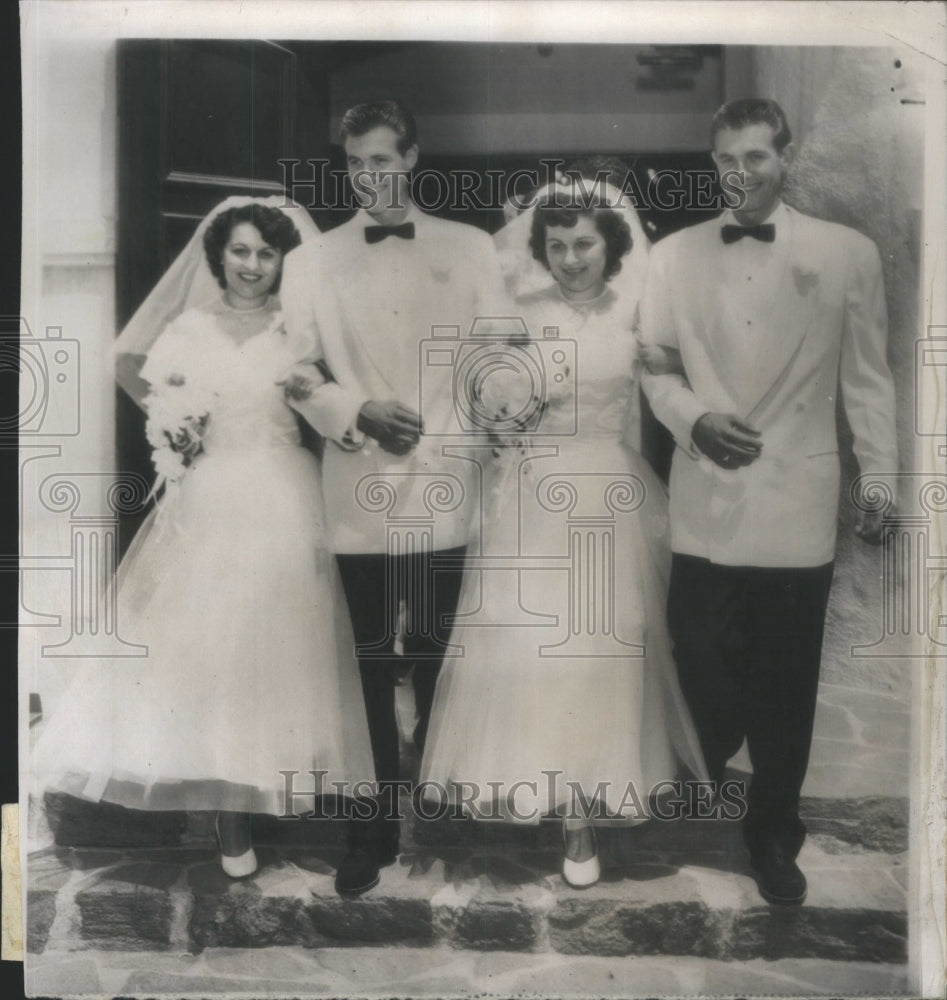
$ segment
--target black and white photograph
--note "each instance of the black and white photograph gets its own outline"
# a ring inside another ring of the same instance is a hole
[[[945,831],[947,399],[947,27],[943,4],[836,2],[396,2],[23,0],[22,4],[23,239],[20,317],[4,318],[6,344],[19,343],[17,590],[19,805],[4,806],[4,880],[21,879],[22,922],[4,901],[4,958],[22,960],[25,997],[940,997],[947,986]]]

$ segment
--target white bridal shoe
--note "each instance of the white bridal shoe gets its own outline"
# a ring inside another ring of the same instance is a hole
[[[593,885],[599,881],[601,872],[599,859],[596,850],[592,857],[582,862],[577,862],[564,855],[562,867],[562,876],[565,882],[573,888],[582,889]],[[564,827],[563,832],[564,847],[566,843]],[[594,832],[590,830],[594,844]]]
[[[238,856],[228,856],[224,854],[217,821],[215,819],[215,829],[220,849],[221,864],[224,872],[232,878],[243,878],[253,874],[257,870],[258,861],[254,850],[251,846],[246,852]]]

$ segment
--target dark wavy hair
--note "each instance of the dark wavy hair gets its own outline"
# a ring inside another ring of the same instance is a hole
[[[588,181],[597,182],[604,181],[621,191],[625,188],[631,169],[627,163],[618,157],[601,154],[595,154],[575,159],[564,167],[562,171],[567,177],[584,179]]]
[[[343,116],[340,126],[340,137],[343,144],[348,137],[360,137],[375,128],[384,126],[392,129],[398,137],[396,147],[402,156],[412,146],[417,144],[417,129],[414,117],[408,109],[395,100],[380,100],[362,103],[349,108]]]
[[[597,230],[606,241],[606,260],[603,278],[607,281],[621,270],[621,259],[631,250],[633,243],[630,227],[618,211],[608,206],[604,200],[597,197],[589,199],[587,204],[574,200],[560,194],[551,194],[538,203],[533,214],[529,244],[533,257],[549,270],[545,244],[547,227],[551,226],[576,227],[579,217],[589,217],[593,219]]]
[[[226,288],[223,261],[223,253],[235,226],[246,221],[257,228],[264,242],[286,254],[301,243],[301,237],[292,221],[278,209],[254,203],[229,209],[216,216],[205,231],[203,239],[205,253],[209,268],[221,288]],[[272,294],[278,291],[281,279],[281,271],[271,290]]]
[[[771,99],[757,98],[749,98],[729,102],[721,106],[716,112],[712,120],[710,134],[712,148],[718,133],[725,129],[738,130],[752,125],[761,124],[769,125],[773,130],[773,146],[779,154],[788,146],[792,139],[791,132],[784,113],[779,104]]]

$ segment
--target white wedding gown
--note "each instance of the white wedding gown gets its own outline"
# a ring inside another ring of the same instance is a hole
[[[521,297],[517,303],[534,337],[545,327],[559,327],[559,337],[576,341],[575,361],[547,371],[549,392],[542,428],[548,436],[536,437],[526,469],[516,470],[526,454],[510,448],[486,474],[487,513],[479,550],[490,555],[515,555],[524,572],[477,572],[475,558],[469,563],[458,623],[451,638],[463,654],[446,658],[438,682],[421,774],[455,801],[466,798],[471,815],[529,821],[572,804],[568,781],[577,782],[588,800],[602,781],[607,814],[631,822],[647,818],[649,794],[660,782],[675,778],[683,767],[699,776],[703,773],[699,744],[678,685],[667,631],[665,607],[670,558],[665,489],[636,449],[637,423],[633,309],[610,286],[592,302],[569,302],[555,286]]]
[[[273,321],[277,304],[272,299],[265,309],[241,315],[220,302],[206,309],[188,311],[172,324],[152,350],[141,376],[155,386],[172,373],[217,396],[203,439],[203,452],[145,522],[119,569],[119,630],[126,641],[148,644],[148,657],[85,662],[37,742],[34,773],[38,785],[142,809],[223,809],[279,814],[284,811],[282,770],[296,770],[295,790],[312,789],[311,768],[325,772],[324,783],[374,781],[370,744],[347,610],[339,587],[334,559],[325,547],[319,462],[301,446],[296,419],[276,382],[293,363],[284,332]],[[296,800],[296,811],[308,811],[311,800]]]

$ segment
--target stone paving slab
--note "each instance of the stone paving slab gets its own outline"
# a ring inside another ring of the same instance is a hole
[[[463,952],[448,948],[341,948],[309,949],[281,947],[254,951],[214,948],[197,955],[144,952],[111,952],[51,953],[31,958],[26,987],[34,994],[54,996],[66,993],[185,998],[228,994],[240,997],[419,997],[657,997],[740,996],[744,997],[859,996],[902,996],[911,994],[904,965],[793,959],[728,962],[689,957],[599,957],[501,952]]]
[[[174,908],[173,885],[182,878],[181,866],[152,861],[144,856],[139,860],[107,867],[89,886],[78,891],[74,898],[80,912],[83,939],[99,947],[130,948],[170,948]]]
[[[821,683],[819,693],[810,761],[802,796],[813,802],[823,799],[875,797],[906,798],[910,776],[910,704],[907,698],[888,692]],[[730,763],[737,771],[749,773],[751,768],[745,745]]]

